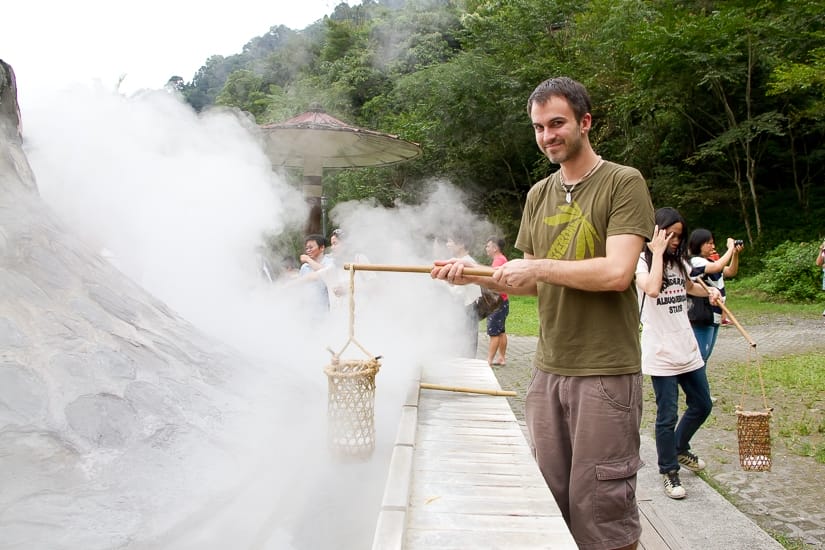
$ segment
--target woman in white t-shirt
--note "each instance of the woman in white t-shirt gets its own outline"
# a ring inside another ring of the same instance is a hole
[[[657,410],[655,433],[659,471],[663,478],[665,492],[670,498],[681,499],[686,495],[678,474],[681,465],[695,472],[705,468],[704,462],[690,450],[690,440],[711,412],[712,404],[705,366],[687,315],[687,294],[710,297],[712,304],[720,298],[718,290],[711,288],[709,292],[689,278],[690,267],[688,263],[686,246],[683,236],[688,229],[683,218],[674,208],[659,208],[655,214],[656,225],[653,237],[639,259],[636,272],[636,285],[642,294],[641,323],[642,373],[650,375],[656,398]],[[687,407],[680,420],[678,416],[679,387],[685,394]]]

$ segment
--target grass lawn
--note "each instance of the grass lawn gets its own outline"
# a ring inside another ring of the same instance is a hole
[[[822,302],[806,304],[800,304],[776,301],[764,294],[749,287],[744,283],[735,279],[729,280],[725,279],[725,285],[727,296],[726,305],[741,323],[758,323],[764,316],[814,317],[821,314],[824,306]]]
[[[527,336],[538,336],[539,324],[538,326],[537,298],[534,296],[513,296],[509,296],[510,308],[506,323],[508,333],[516,335]]]
[[[825,464],[825,396],[822,391],[825,386],[825,358],[819,352],[762,360],[757,370],[756,364],[744,362],[714,365],[714,370],[709,376],[713,393],[725,395],[716,414],[724,429],[735,430],[735,406],[741,402],[743,393],[750,397],[751,408],[756,411],[762,406],[759,373],[761,369],[768,406],[775,407],[771,429],[774,436],[780,438],[789,452],[801,456],[811,457],[820,463]]]

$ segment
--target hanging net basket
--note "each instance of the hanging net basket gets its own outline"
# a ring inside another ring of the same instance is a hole
[[[748,372],[745,373],[741,401],[736,407],[737,421],[737,433],[740,465],[743,470],[750,471],[770,471],[772,466],[771,449],[770,422],[773,410],[768,406],[764,380],[762,373],[760,360],[757,358],[755,365],[759,383],[763,407],[761,410],[745,410],[745,404],[748,393]],[[751,352],[748,358],[748,367],[752,364]]]
[[[744,411],[737,407],[737,431],[740,465],[743,470],[754,471],[770,471],[772,462],[771,455],[770,421],[772,412],[769,408],[763,411]]]
[[[350,266],[349,273],[349,338],[340,351],[336,352],[330,350],[333,356],[330,364],[324,369],[328,379],[328,446],[332,454],[340,459],[365,460],[371,456],[375,447],[375,430],[374,417],[375,395],[375,377],[380,367],[379,356],[374,356],[356,340],[354,335],[355,317],[355,285],[355,270]],[[342,359],[342,355],[351,343],[364,353],[367,359]]]
[[[372,455],[375,445],[374,404],[375,400],[375,377],[380,367],[378,358],[363,360],[335,360],[324,369],[328,379],[328,445],[332,453],[340,458],[365,459]]]

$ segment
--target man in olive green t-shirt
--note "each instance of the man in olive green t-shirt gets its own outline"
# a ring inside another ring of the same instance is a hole
[[[464,276],[461,262],[438,262],[431,275],[457,284],[476,283],[508,294],[538,295],[540,330],[533,377],[526,396],[526,417],[533,453],[579,548],[636,549],[641,530],[635,496],[636,474],[642,463],[639,454],[642,399],[641,390],[638,301],[632,284],[637,260],[654,227],[653,208],[644,179],[636,169],[605,161],[593,151],[588,136],[592,122],[590,99],[582,84],[562,76],[545,81],[535,89],[527,103],[538,147],[560,169],[534,185],[528,194],[516,247],[524,252],[524,259],[511,261],[498,268],[492,278]]]

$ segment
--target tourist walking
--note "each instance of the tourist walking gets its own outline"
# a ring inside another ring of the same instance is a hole
[[[690,440],[711,412],[712,404],[705,365],[687,315],[687,296],[706,296],[715,304],[721,296],[716,288],[705,288],[690,280],[686,246],[682,235],[688,230],[685,220],[675,209],[666,207],[656,210],[653,238],[639,257],[636,272],[636,284],[641,292],[641,323],[642,373],[651,376],[657,408],[655,427],[655,437],[659,472],[662,476],[665,495],[675,499],[685,498],[686,493],[679,476],[680,465],[695,472],[704,469],[705,462],[690,450]],[[686,409],[680,420],[678,412],[680,386],[685,395]]]

